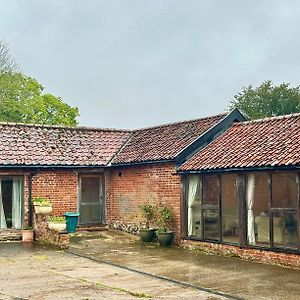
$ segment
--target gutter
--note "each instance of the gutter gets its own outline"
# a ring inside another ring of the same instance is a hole
[[[272,166],[252,167],[243,167],[221,168],[217,169],[197,170],[180,170],[176,172],[177,175],[192,174],[211,174],[220,173],[241,172],[245,172],[266,171],[287,170],[291,170],[300,169],[300,165],[290,165],[286,166]]]
[[[111,168],[122,167],[134,166],[150,164],[167,163],[175,163],[175,159],[166,159],[162,160],[149,160],[145,161],[125,163],[116,164],[112,164],[109,166],[107,166]]]
[[[101,168],[106,168],[109,166],[103,165],[85,165],[87,166],[79,165],[20,165],[14,164],[16,165],[0,165],[0,169],[82,169]]]

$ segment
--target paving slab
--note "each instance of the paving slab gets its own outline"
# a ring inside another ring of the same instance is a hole
[[[70,251],[74,253],[104,262],[114,264],[135,270],[180,281],[213,291],[225,293],[234,297],[245,299],[300,299],[300,271],[293,269],[241,260],[239,258],[211,255],[198,251],[185,249],[173,246],[168,248],[161,247],[156,243],[144,243],[140,241],[138,237],[123,232],[112,230],[99,233],[88,233],[82,232],[72,237]]]
[[[117,299],[176,299],[226,299],[223,297],[186,287],[170,282],[131,271],[126,269],[97,262],[33,243],[11,242],[0,242],[0,299],[10,300],[15,299],[31,299],[35,300],[52,299]]]

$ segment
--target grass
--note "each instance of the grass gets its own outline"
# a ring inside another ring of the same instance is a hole
[[[49,257],[45,255],[34,255],[33,257],[37,260],[47,260]]]
[[[96,287],[101,288],[109,288],[116,291],[125,293],[132,296],[139,298],[153,298],[152,296],[144,293],[139,292],[135,292],[128,290],[122,288],[114,287],[100,283],[96,283]]]
[[[132,291],[117,287],[115,287],[98,282],[98,283],[95,284],[97,288],[106,288],[119,292],[125,293],[129,295],[133,296],[137,298],[145,298],[150,299],[148,298],[153,298],[152,296],[141,292],[136,292]],[[85,278],[80,278],[80,281],[86,283],[91,283],[90,281]]]

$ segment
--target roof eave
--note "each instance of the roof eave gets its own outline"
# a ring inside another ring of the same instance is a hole
[[[134,166],[150,164],[165,163],[175,163],[175,159],[163,159],[161,160],[150,160],[140,161],[124,163],[118,163],[109,165],[108,167],[123,167]]]
[[[46,168],[55,169],[80,169],[99,168],[106,168],[109,166],[105,165],[28,165],[30,164],[26,165],[25,164],[21,165],[15,164],[11,164],[13,165],[0,165],[0,169],[48,169]]]
[[[195,170],[178,170],[175,172],[179,175],[190,174],[202,174],[215,173],[244,172],[266,171],[285,170],[300,169],[300,164],[295,164],[297,165],[293,165],[263,166],[243,167],[220,168],[213,169]]]

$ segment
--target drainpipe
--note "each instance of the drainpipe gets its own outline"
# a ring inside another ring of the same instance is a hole
[[[28,195],[28,207],[29,209],[28,214],[29,212],[28,219],[28,226],[32,227],[33,222],[33,218],[32,201],[32,179],[33,175],[31,172],[28,176],[28,186],[29,190]]]

